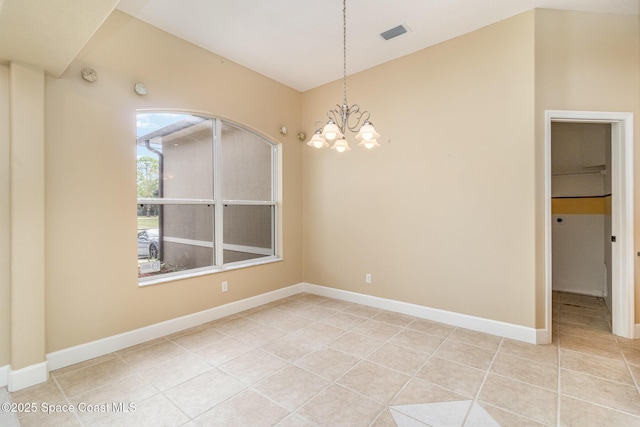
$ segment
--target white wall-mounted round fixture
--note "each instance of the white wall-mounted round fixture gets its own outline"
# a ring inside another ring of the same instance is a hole
[[[145,84],[141,82],[136,82],[134,86],[134,89],[135,93],[142,96],[147,94],[148,92],[148,90]]]
[[[98,76],[96,71],[93,68],[89,67],[83,67],[81,71],[81,75],[83,79],[91,83],[92,83],[98,80]]]
[[[281,126],[280,130],[279,128],[281,134],[284,135],[286,135],[288,132],[288,130],[286,126]]]

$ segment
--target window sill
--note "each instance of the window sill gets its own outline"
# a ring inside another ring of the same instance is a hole
[[[232,263],[219,267],[215,267],[192,272],[178,273],[174,275],[167,275],[160,277],[154,277],[139,279],[138,286],[142,287],[192,278],[219,273],[227,271],[263,265],[283,261],[283,258],[274,256],[272,257],[268,257],[255,261],[249,263],[245,262]]]

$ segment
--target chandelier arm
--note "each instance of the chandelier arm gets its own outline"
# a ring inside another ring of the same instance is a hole
[[[355,104],[351,107],[351,112],[347,118],[346,127],[351,131],[355,133],[359,130],[361,124],[363,124],[370,119],[370,113],[366,110],[361,112],[359,105]],[[348,119],[352,117],[355,119],[355,123],[351,124]]]
[[[341,119],[340,110],[338,109],[327,110],[327,115],[328,119],[332,121],[339,126],[340,126],[341,122]]]
[[[346,120],[345,116],[343,106],[336,104],[334,109],[327,111],[327,117],[335,123],[344,135],[345,129]],[[349,113],[347,108],[347,118]]]

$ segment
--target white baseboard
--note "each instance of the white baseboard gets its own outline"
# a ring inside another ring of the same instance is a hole
[[[46,382],[46,365],[51,371],[81,362],[192,327],[303,292],[339,299],[434,321],[529,343],[548,343],[550,338],[549,331],[536,329],[428,307],[306,283],[301,283],[206,310],[91,342],[47,354],[47,362],[42,364],[45,368],[45,376],[40,371],[38,377]],[[2,369],[7,370],[10,382],[16,371],[12,371],[4,366],[0,371],[0,382],[3,375]],[[14,384],[18,384],[17,380],[22,374],[16,377]],[[20,384],[29,382],[21,379]]]
[[[6,365],[1,367],[0,368],[0,387],[4,387],[7,386],[8,382],[8,377],[10,370],[10,365]]]
[[[459,327],[534,344],[548,342],[550,336],[547,330],[540,330],[488,319],[452,312],[404,302],[376,297],[343,290],[305,283],[303,288],[305,292],[338,299],[350,302],[362,304],[386,310],[392,311]]]
[[[552,292],[562,292],[575,294],[592,296],[599,297],[606,297],[604,289],[599,291],[597,290],[588,290],[582,289],[578,287],[565,286],[561,285],[562,286],[552,286]]]
[[[552,343],[552,334],[550,330],[546,329],[537,329],[536,332],[536,339],[535,344],[548,344]]]
[[[9,370],[8,375],[7,387],[9,392],[13,392],[44,382],[48,380],[48,375],[47,362],[43,362],[32,365],[16,370]]]
[[[47,354],[47,359],[50,370],[55,370],[97,357],[141,343],[158,338],[211,321],[284,298],[298,293],[303,292],[303,284],[297,284],[291,286],[230,303],[199,312],[162,322],[138,329]]]

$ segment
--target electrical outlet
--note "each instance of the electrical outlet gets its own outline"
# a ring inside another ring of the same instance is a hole
[[[223,281],[222,284],[222,292],[227,292],[228,290],[228,283],[227,281]]]
[[[368,273],[365,276],[365,281],[367,284],[371,284],[372,282],[372,275]]]

